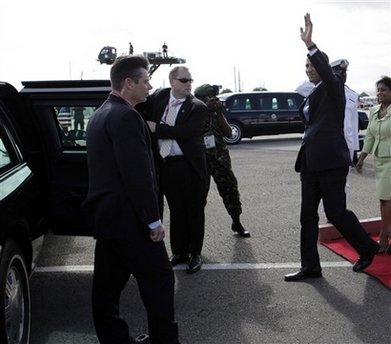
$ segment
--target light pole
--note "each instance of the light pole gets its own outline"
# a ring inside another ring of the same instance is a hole
[[[237,92],[237,88],[236,73],[236,69],[237,68],[233,67],[234,73],[234,88],[235,92]]]

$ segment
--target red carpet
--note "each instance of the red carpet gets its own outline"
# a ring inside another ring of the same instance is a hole
[[[391,255],[386,253],[376,255],[373,262],[369,267],[364,270],[364,272],[376,278],[385,285],[391,289]],[[334,238],[336,239],[324,240],[326,241],[320,239],[320,243],[335,253],[353,263],[359,258],[357,254],[346,241],[345,239],[341,238]],[[378,234],[371,234],[371,236],[375,241],[379,240]]]

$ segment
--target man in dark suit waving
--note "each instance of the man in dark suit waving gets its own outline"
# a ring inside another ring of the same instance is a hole
[[[324,208],[328,220],[335,226],[358,253],[360,257],[353,267],[354,272],[361,271],[370,265],[379,247],[375,241],[371,240],[361,225],[355,214],[346,208],[345,184],[350,165],[352,164],[348,147],[344,135],[344,121],[345,101],[344,82],[338,75],[334,74],[329,64],[327,56],[319,50],[312,40],[312,23],[309,14],[305,14],[305,30],[301,29],[301,37],[309,51],[306,66],[306,72],[310,82],[315,84],[314,90],[305,101],[300,110],[305,129],[303,143],[299,152],[295,167],[296,171],[301,173],[302,198],[300,219],[301,225],[301,270],[285,276],[285,281],[296,281],[311,278],[322,277],[320,262],[317,247],[319,215],[318,210],[320,199],[323,199]]]
[[[174,317],[174,276],[163,241],[165,234],[165,230],[161,222],[157,197],[157,185],[149,129],[142,117],[133,107],[137,104],[145,101],[151,88],[148,73],[148,62],[143,56],[119,57],[112,66],[110,74],[112,91],[108,98],[89,120],[87,131],[87,151],[89,178],[89,187],[85,208],[94,225],[94,235],[96,241],[92,297],[94,322],[99,341],[104,344],[146,342],[132,339],[129,335],[127,324],[119,315],[119,303],[120,295],[131,274],[136,278],[148,317],[149,332],[151,343],[178,344],[178,332]]]
[[[204,236],[205,219],[204,210],[206,203],[206,189],[207,171],[205,149],[203,138],[203,126],[208,113],[206,105],[191,94],[192,79],[188,67],[178,66],[170,70],[169,77],[171,88],[159,90],[148,98],[146,106],[146,116],[152,121],[148,122],[158,141],[159,151],[161,189],[167,200],[170,211],[170,241],[173,255],[170,259],[172,265],[188,262],[187,273],[193,273],[199,271],[202,265],[201,253]]]

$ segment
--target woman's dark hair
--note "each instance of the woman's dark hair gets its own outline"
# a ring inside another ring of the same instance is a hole
[[[114,90],[120,90],[122,86],[124,79],[130,78],[137,83],[141,76],[141,69],[148,70],[149,64],[148,60],[144,56],[138,55],[131,56],[121,56],[117,58],[112,66],[110,71],[110,75],[111,85]]]
[[[382,76],[381,79],[376,82],[376,86],[377,88],[380,83],[381,83],[385,85],[391,90],[391,78],[387,76]]]

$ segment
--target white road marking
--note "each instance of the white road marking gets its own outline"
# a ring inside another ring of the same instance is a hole
[[[222,263],[220,264],[203,264],[202,270],[254,270],[277,269],[283,269],[300,268],[300,263],[253,263],[255,264],[247,263]],[[72,265],[68,266],[56,266],[36,267],[33,273],[51,273],[58,272],[56,273],[71,272],[93,272],[93,265]],[[353,265],[347,261],[341,261],[339,262],[322,262],[321,264],[322,268],[345,267],[350,267]],[[174,270],[185,270],[187,265],[182,264],[175,267],[174,266]]]

